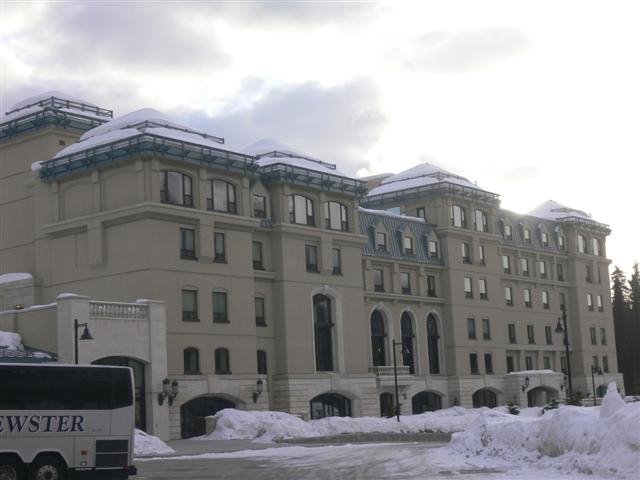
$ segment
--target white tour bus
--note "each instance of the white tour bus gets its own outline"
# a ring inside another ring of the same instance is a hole
[[[137,473],[132,463],[134,432],[134,403],[132,370],[126,367],[61,365],[57,364],[0,364],[0,480],[59,480],[81,478],[102,478],[125,479]]]

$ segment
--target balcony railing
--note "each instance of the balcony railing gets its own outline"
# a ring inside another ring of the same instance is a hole
[[[112,302],[90,301],[89,304],[89,318],[100,319],[104,318],[111,319],[139,320],[148,318],[148,306],[146,305],[135,303],[122,303]]]
[[[374,366],[369,368],[369,373],[373,373],[378,376],[394,376],[394,366]],[[410,367],[402,365],[403,366],[397,366],[397,375],[410,375]]]

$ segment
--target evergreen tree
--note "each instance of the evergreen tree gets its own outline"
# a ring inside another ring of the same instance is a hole
[[[640,394],[640,292],[640,270],[638,262],[634,262],[633,273],[629,282],[629,297],[627,313],[629,338],[627,340],[627,344],[630,366],[629,365],[630,388],[629,393],[636,394]]]
[[[640,321],[640,267],[638,263],[639,262],[635,262],[633,268],[633,273],[629,282],[629,292],[628,296],[629,300],[628,303],[630,308],[633,312],[632,318],[636,321]]]
[[[633,389],[632,374],[630,366],[632,363],[632,355],[629,349],[630,345],[629,341],[630,335],[629,308],[628,307],[629,289],[625,275],[620,268],[616,266],[611,276],[612,282],[612,305],[616,346],[616,354],[618,365],[618,369],[623,375],[625,390],[628,394]]]

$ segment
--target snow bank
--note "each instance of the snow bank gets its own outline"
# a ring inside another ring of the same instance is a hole
[[[610,382],[608,385],[607,391],[604,398],[603,398],[600,410],[600,418],[607,418],[613,415],[614,413],[625,405],[625,401],[619,393],[615,382]]]
[[[460,407],[451,408],[417,415],[401,416],[399,423],[395,418],[365,417],[329,417],[307,422],[295,416],[283,412],[263,411],[243,411],[232,409],[224,409],[215,415],[216,429],[202,439],[241,439],[268,442],[285,439],[304,438],[361,433],[412,433],[435,432],[449,433],[463,431],[481,416],[489,418],[513,417],[505,412],[486,408],[476,409],[467,409]]]
[[[477,455],[483,457],[496,458],[558,470],[565,473],[576,472],[601,475],[613,475],[621,477],[633,477],[640,467],[640,431],[637,427],[640,423],[640,404],[622,404],[612,411],[610,417],[599,416],[600,408],[566,406],[546,412],[542,417],[525,416],[492,417],[482,414],[468,430],[453,435],[450,448],[454,451],[469,456]],[[620,396],[615,389],[615,395]]]
[[[13,332],[0,331],[0,347],[4,347],[10,350],[22,350],[23,348],[22,343],[22,339],[21,335]]]
[[[134,455],[137,456],[166,455],[175,453],[175,450],[170,447],[157,437],[150,435],[143,431],[137,429],[135,430],[134,445]]]
[[[0,276],[0,284],[4,284],[18,281],[31,279],[34,277],[29,273],[15,272],[13,273],[7,273]]]

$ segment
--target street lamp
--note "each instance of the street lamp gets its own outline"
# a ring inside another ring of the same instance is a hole
[[[528,388],[530,384],[530,380],[528,376],[526,377],[525,378],[524,383],[521,388],[522,388],[522,392],[525,392]]]
[[[396,346],[402,346],[402,342],[398,342],[394,339],[392,340],[393,352],[394,379],[395,393],[395,412],[398,423],[400,420],[400,408],[398,390],[397,368],[396,353]],[[402,347],[401,353],[403,355],[407,355],[410,353],[408,349]]]
[[[252,394],[252,398],[254,403],[256,403],[259,397],[263,391],[263,381],[262,379],[258,379],[256,383],[256,389]]]
[[[558,322],[555,331],[557,333],[564,333],[564,342],[566,355],[567,371],[568,384],[567,393],[567,403],[571,403],[573,396],[572,381],[570,361],[569,347],[569,343],[567,325],[567,318],[566,307],[563,305],[561,308],[562,314],[562,318],[558,317]],[[561,325],[561,319],[563,323]]]
[[[597,404],[596,397],[595,376],[596,372],[599,375],[603,375],[603,371],[597,366],[592,364],[591,369],[592,382],[593,392],[593,403],[595,407]]]
[[[88,323],[78,323],[78,319],[74,319],[74,335],[75,357],[75,364],[78,364],[78,331],[80,327],[84,327],[84,330],[79,340],[94,340],[90,333],[88,329]]]

